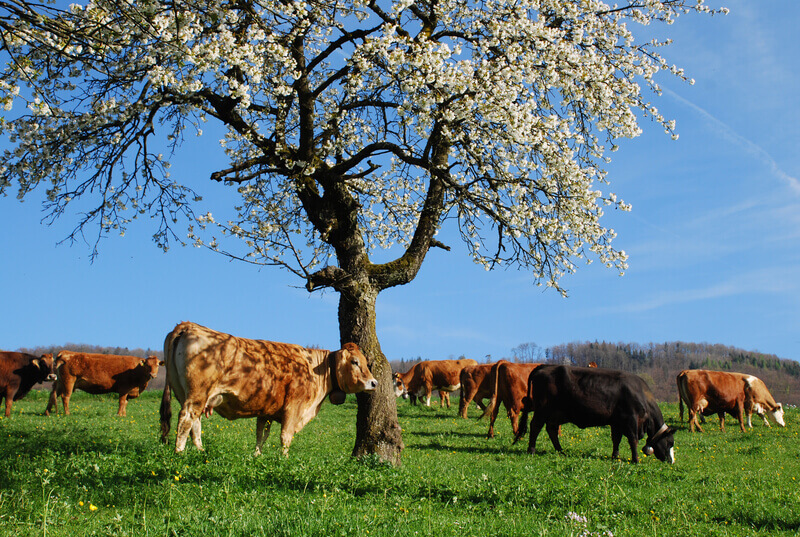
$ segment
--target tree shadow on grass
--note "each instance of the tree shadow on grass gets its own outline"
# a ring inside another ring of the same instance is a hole
[[[713,517],[713,520],[722,524],[734,522],[740,524],[744,527],[748,527],[767,532],[780,531],[800,533],[800,519],[795,515],[789,520],[779,519],[768,514],[763,514],[744,513],[740,512],[727,515],[724,517]]]

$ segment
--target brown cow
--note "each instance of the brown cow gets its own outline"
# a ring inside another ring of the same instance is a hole
[[[470,359],[461,359],[459,360],[437,360],[420,362],[404,373],[395,373],[395,396],[407,398],[411,395],[426,399],[426,406],[430,406],[431,391],[436,390],[447,392],[452,392],[460,389],[460,371],[466,366],[477,365],[477,361]],[[447,400],[449,409],[449,396]],[[444,406],[444,398],[441,405]]]
[[[516,437],[519,427],[519,416],[523,409],[522,399],[526,396],[528,387],[528,378],[532,371],[543,364],[537,363],[512,363],[501,359],[493,365],[489,374],[492,393],[490,401],[481,418],[487,415],[491,415],[489,429],[487,437],[492,439],[495,435],[494,426],[499,410],[501,401],[505,407],[512,426],[512,431]]]
[[[463,418],[467,418],[467,411],[470,403],[474,400],[482,411],[487,407],[483,403],[483,399],[490,399],[493,391],[493,386],[490,381],[490,372],[493,364],[480,364],[473,366],[468,366],[462,369],[460,374],[461,394],[459,409],[459,415]]]
[[[740,373],[700,370],[683,370],[676,378],[679,395],[680,420],[683,421],[683,406],[685,402],[689,412],[690,431],[694,432],[695,428],[704,432],[698,421],[698,415],[718,414],[720,421],[720,429],[724,431],[725,412],[739,419],[741,431],[745,431],[744,419],[747,415],[748,426],[752,427],[751,417],[754,410],[767,422],[764,413],[769,412],[779,425],[785,426],[782,404],[775,402],[764,383],[757,377]]]
[[[39,357],[21,352],[0,351],[0,403],[5,396],[5,418],[10,417],[13,402],[24,397],[35,384],[56,379],[53,368],[53,354],[45,354]]]
[[[144,359],[133,356],[100,354],[65,351],[58,354],[55,366],[58,378],[54,384],[44,415],[49,415],[52,410],[58,413],[57,396],[61,397],[65,414],[70,415],[69,402],[74,389],[79,389],[92,394],[116,393],[120,396],[117,416],[126,416],[127,401],[137,397],[144,391],[149,381],[156,377],[159,365],[164,364],[155,355]]]
[[[181,405],[177,427],[176,452],[183,451],[190,432],[196,448],[202,450],[200,417],[215,410],[226,419],[257,417],[255,455],[260,455],[263,442],[268,435],[272,420],[281,423],[280,439],[285,456],[294,437],[317,413],[328,394],[333,404],[344,403],[345,394],[376,390],[378,383],[369,371],[367,360],[355,343],[347,343],[338,351],[305,348],[298,345],[240,338],[188,322],[177,325],[166,337],[163,348],[168,376],[161,403],[161,441],[166,443],[170,427],[172,390]]]

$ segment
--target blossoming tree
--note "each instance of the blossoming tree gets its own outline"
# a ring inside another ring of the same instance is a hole
[[[98,240],[109,232],[122,232],[140,214],[161,222],[153,237],[159,246],[190,242],[247,262],[284,267],[302,279],[309,292],[328,287],[339,293],[340,339],[358,343],[369,357],[380,387],[376,395],[359,395],[355,455],[372,454],[397,463],[403,447],[391,385],[391,371],[379,345],[375,324],[376,297],[382,290],[412,281],[431,247],[449,248],[435,237],[443,225],[455,225],[475,261],[488,267],[513,264],[531,271],[534,281],[563,292],[559,279],[593,258],[622,273],[627,255],[611,246],[614,232],[600,223],[604,207],[629,208],[606,187],[605,152],[617,139],[638,135],[637,115],[649,116],[671,134],[674,127],[646,99],[660,90],[653,76],[661,70],[685,76],[659,56],[660,41],[636,39],[631,29],[653,22],[669,23],[688,11],[714,13],[699,0],[628,0],[617,6],[597,0],[313,0],[100,0],[68,7],[21,0],[0,0],[0,28],[6,65],[0,80],[0,99],[6,110],[0,126],[10,143],[0,167],[0,193],[16,187],[20,199],[35,190],[46,190],[45,208],[55,219],[79,200],[84,205],[73,234],[94,229]],[[191,134],[201,134],[205,122],[216,123],[225,132],[221,145],[229,164],[201,178],[169,175],[169,163]],[[217,181],[236,189],[241,200],[226,219],[198,210],[197,180]],[[188,219],[188,235],[176,227]]]

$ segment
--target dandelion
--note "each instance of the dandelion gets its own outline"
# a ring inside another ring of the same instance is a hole
[[[95,511],[99,508],[98,507],[90,503],[89,507],[90,511]]]

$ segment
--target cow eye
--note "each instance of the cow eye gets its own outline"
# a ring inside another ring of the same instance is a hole
[[[360,365],[358,359],[353,359],[351,362],[352,365],[358,367]]]

